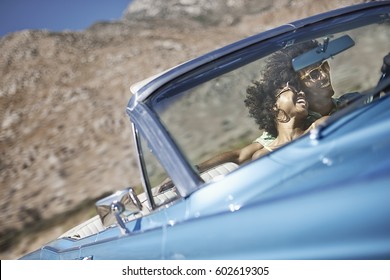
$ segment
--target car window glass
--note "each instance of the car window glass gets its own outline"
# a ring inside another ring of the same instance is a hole
[[[152,194],[154,207],[158,207],[163,205],[179,198],[179,194],[171,183],[172,182],[170,178],[164,169],[159,162],[155,157],[148,146],[146,141],[141,135],[140,139],[142,154],[142,158],[144,169],[144,174],[145,184]]]
[[[359,28],[340,34],[335,34],[334,37],[338,37],[344,34],[350,35],[355,42],[354,46],[346,51],[339,54],[328,60],[331,67],[331,74],[332,84],[335,90],[335,98],[349,92],[363,92],[376,86],[380,76],[380,70],[383,63],[383,59],[390,50],[390,28],[389,24],[373,24]]]
[[[152,105],[159,116],[162,122],[192,165],[194,166],[219,154],[249,145],[263,133],[258,127],[253,119],[249,117],[248,110],[245,106],[244,101],[247,87],[255,80],[260,78],[268,55],[257,60],[216,77],[212,77],[207,81],[181,92],[176,92],[170,96],[168,95]],[[380,76],[380,69],[383,62],[383,58],[389,51],[390,30],[388,24],[373,24],[349,31],[312,38],[322,43],[325,38],[335,39],[347,34],[356,42],[355,46],[335,56],[328,59],[331,70],[331,79],[335,92],[333,97],[336,99],[346,93],[363,93],[376,85]],[[371,34],[375,34],[376,40],[372,39]],[[202,76],[202,80],[208,79]],[[372,71],[377,68],[377,72]]]
[[[189,90],[184,93],[164,100],[164,104],[161,102],[157,108],[160,114],[160,118],[183,149],[186,155],[193,165],[205,160],[212,155],[243,146],[252,140],[260,133],[254,122],[249,116],[248,111],[244,103],[246,88],[251,82],[259,76],[263,61],[262,59],[251,64],[218,77]]]

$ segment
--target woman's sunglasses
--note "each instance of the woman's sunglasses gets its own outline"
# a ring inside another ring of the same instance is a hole
[[[300,76],[301,80],[307,79],[308,78],[312,80],[319,80],[322,76],[323,73],[328,73],[330,69],[329,65],[327,61],[323,61],[320,65],[314,68],[313,68]]]
[[[298,93],[298,90],[294,87],[289,85],[289,82],[287,82],[286,86],[281,89],[276,95],[276,99],[277,99],[281,96],[280,95],[284,93],[284,92],[291,91],[294,93]]]

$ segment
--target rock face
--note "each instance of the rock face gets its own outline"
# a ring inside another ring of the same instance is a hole
[[[41,231],[37,244],[22,240],[21,230],[28,232],[39,222],[41,226],[47,221],[75,208],[88,199],[94,200],[102,195],[130,185],[139,185],[138,172],[134,154],[130,125],[125,109],[130,96],[129,85],[196,56],[236,40],[299,18],[361,1],[342,1],[278,0],[274,1],[236,0],[223,1],[199,0],[133,0],[125,12],[122,20],[114,22],[100,22],[81,32],[22,31],[0,38],[0,225],[0,255],[2,259],[15,258],[49,241],[80,221],[76,220],[57,226],[57,230],[48,235]],[[17,246],[12,242],[17,235]]]
[[[148,0],[142,1],[134,1],[134,3],[128,7],[127,11],[125,12],[124,19],[130,21],[135,19],[139,21],[149,21],[157,19],[168,21],[171,20],[189,20],[205,26],[227,26],[235,24],[240,21],[243,15],[256,14],[264,12],[273,7],[273,0],[267,0],[260,1],[252,0],[228,0],[230,1],[218,0],[214,1],[210,0],[183,0],[179,1],[175,0],[160,1]]]

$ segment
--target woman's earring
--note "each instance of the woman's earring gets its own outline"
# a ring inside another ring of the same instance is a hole
[[[280,122],[285,123],[289,122],[291,118],[288,115],[285,111],[281,109],[276,109],[278,110],[277,113],[277,120]]]

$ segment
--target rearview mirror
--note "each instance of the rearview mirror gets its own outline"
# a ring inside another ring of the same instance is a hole
[[[323,61],[350,48],[356,44],[351,37],[347,35],[343,36],[329,42],[329,38],[324,39],[324,42],[318,46],[318,47],[292,59],[292,65],[295,71],[298,71],[312,65]]]

